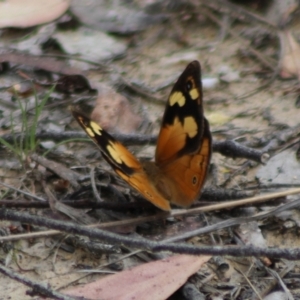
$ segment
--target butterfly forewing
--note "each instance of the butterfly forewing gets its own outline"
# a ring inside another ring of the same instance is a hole
[[[170,204],[168,200],[164,198],[154,185],[146,173],[142,171],[138,172],[136,172],[130,176],[129,176],[124,173],[119,169],[115,169],[116,173],[124,180],[143,195],[146,199],[156,206],[163,210],[169,211],[171,209]]]
[[[144,170],[140,162],[119,142],[93,121],[76,110],[72,109],[73,115],[80,125],[100,149],[105,159],[119,176],[144,196],[148,200],[161,209],[166,211],[170,210],[170,204],[157,190]]]
[[[134,172],[142,168],[140,162],[125,147],[112,136],[104,130],[96,123],[85,116],[79,112],[73,109],[72,113],[75,118],[88,135],[95,143],[100,149],[104,157],[112,167],[117,168],[122,170],[125,174],[130,175]]]
[[[202,101],[201,72],[199,61],[193,61],[188,65],[175,84],[170,94],[162,121],[162,124],[158,139],[155,159],[158,165],[163,165],[170,162],[179,157],[188,154],[194,153],[199,150],[203,133],[203,112]]]

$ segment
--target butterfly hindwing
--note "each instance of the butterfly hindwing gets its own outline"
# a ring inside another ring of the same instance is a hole
[[[176,187],[171,196],[171,202],[178,205],[183,206],[190,206],[200,194],[203,185],[205,181],[206,175],[208,171],[209,164],[211,156],[211,136],[208,123],[206,119],[204,119],[204,129],[201,146],[199,150],[195,154],[189,155],[184,155],[173,161],[161,167],[161,170],[164,176],[165,176],[173,181]]]
[[[170,94],[162,121],[162,124],[158,139],[155,160],[158,165],[163,165],[170,162],[179,157],[188,154],[194,153],[200,148],[201,140],[203,133],[203,115],[202,98],[201,73],[200,65],[198,61],[193,61],[188,65],[175,84]]]
[[[119,176],[139,192],[147,199],[155,205],[163,210],[170,210],[170,203],[160,194],[152,183],[148,176],[144,171],[143,167],[139,161],[129,152],[125,146],[124,146],[104,130],[96,123],[76,110],[72,109],[73,115],[78,122],[88,135],[100,149],[105,159]]]

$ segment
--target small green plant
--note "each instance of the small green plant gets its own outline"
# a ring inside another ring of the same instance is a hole
[[[28,117],[27,110],[27,103],[24,104],[23,105],[18,97],[17,98],[18,103],[21,110],[21,117],[22,121],[21,128],[21,134],[16,133],[14,129],[15,125],[13,118],[11,114],[11,133],[13,137],[13,143],[9,143],[0,137],[0,143],[2,144],[15,154],[22,163],[28,154],[35,150],[37,145],[36,134],[38,123],[39,118],[42,111],[50,96],[54,89],[54,85],[47,93],[39,103],[38,98],[36,92],[34,93],[35,99],[34,114],[33,121]]]

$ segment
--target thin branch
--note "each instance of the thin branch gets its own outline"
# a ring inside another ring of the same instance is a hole
[[[59,133],[55,132],[48,131],[46,132],[40,132],[36,133],[36,139],[41,140],[52,140],[56,142],[60,142],[71,139],[87,139],[85,140],[90,141],[85,132],[68,131]],[[113,134],[113,136],[121,142],[127,145],[136,145],[155,144],[158,137],[153,135],[133,134]],[[20,133],[15,133],[13,134],[6,134],[1,136],[7,143],[12,143],[16,140],[20,140],[20,139],[24,138],[24,134]]]
[[[192,209],[182,209],[174,210],[169,213],[163,212],[150,216],[136,218],[99,224],[95,224],[87,226],[89,228],[97,227],[98,228],[113,228],[137,224],[159,220],[170,216],[175,217],[186,215],[198,214],[202,212],[214,211],[218,210],[231,208],[240,206],[245,205],[259,203],[278,198],[300,193],[300,188],[296,189],[291,189],[286,191],[257,196],[245,199],[239,200],[229,201],[225,202]],[[7,241],[22,239],[34,238],[53,235],[61,234],[60,230],[47,230],[49,231],[44,231],[27,234],[19,234],[8,236],[0,237],[0,242]],[[197,234],[201,234],[208,230],[208,232],[218,229],[212,225],[204,228],[198,231]],[[285,209],[294,207],[293,205],[297,206],[294,201],[290,203],[286,204]],[[237,223],[240,224],[251,219],[244,218]],[[186,238],[190,237],[187,232],[186,236],[180,236],[179,240],[180,239]],[[236,225],[235,221],[231,221],[234,223],[227,225],[229,226]],[[225,224],[221,222],[221,225],[224,226]],[[278,211],[282,208],[279,206]],[[173,238],[177,239],[178,237]]]
[[[269,154],[266,152],[244,146],[232,140],[227,140],[223,141],[214,141],[213,146],[213,150],[214,152],[218,152],[225,156],[234,158],[238,157],[242,158],[246,158],[257,162],[265,164],[269,158]]]
[[[149,202],[144,201],[136,202],[120,203],[104,201],[102,202],[96,202],[90,199],[77,199],[75,200],[60,200],[60,202],[66,205],[76,208],[80,208],[99,209],[101,208],[119,211],[134,209],[150,209],[154,206]],[[0,200],[0,206],[4,206],[7,208],[49,208],[49,202],[45,199],[43,199],[43,202],[35,201],[27,201],[19,199],[12,200],[8,200],[2,199],[4,200]],[[33,194],[32,196],[29,192],[28,196],[32,198]],[[22,189],[17,192],[23,193]],[[0,185],[2,184],[0,181]]]
[[[39,201],[42,201],[37,204],[37,205],[39,204],[43,205],[43,204],[47,203],[47,206],[49,206],[48,201],[44,199],[27,192],[16,188],[3,182],[0,182],[0,186],[1,185],[13,190],[25,195],[29,196],[30,198],[35,199]]]
[[[96,186],[95,173],[95,166],[93,166],[92,168],[91,166],[90,173],[90,178],[93,194],[96,199],[97,200],[93,202],[101,203],[104,201],[101,198]]]
[[[102,208],[107,209],[111,209],[115,211],[120,211],[136,209],[143,209],[149,211],[155,211],[155,207],[150,202],[143,200],[144,201],[126,202],[96,201],[87,196],[82,196],[82,200],[77,197],[73,200],[69,199],[65,200],[60,200],[61,203],[76,208],[83,208],[98,209]],[[229,189],[224,189],[216,187],[209,187],[203,189],[201,196],[198,202],[195,202],[192,207],[196,207],[213,204],[218,201],[238,200],[252,196],[256,193],[252,191],[237,190]],[[9,200],[4,199],[0,200],[0,206],[4,206],[7,208],[49,208],[49,202],[45,199],[37,197],[40,201],[28,201],[19,199]],[[35,199],[36,196],[22,190],[16,189],[9,185],[3,184],[7,187],[31,198]],[[106,192],[111,186],[102,186],[96,185]],[[255,190],[258,190],[257,186]],[[138,196],[137,198],[143,198]],[[0,185],[2,184],[0,180]]]
[[[256,161],[260,163],[265,163],[269,157],[267,152],[247,147],[240,144],[234,141],[230,140],[226,140],[224,141],[213,141],[213,151],[221,153],[223,155],[235,158],[239,157],[248,159]],[[112,134],[115,138],[126,145],[140,145],[155,144],[157,140],[157,136],[153,135],[133,134]],[[42,132],[36,134],[36,139],[41,140],[52,140],[58,142],[65,141],[71,139],[86,139],[86,141],[90,141],[87,136],[84,132],[63,132],[59,133],[55,132]],[[11,143],[24,138],[24,134],[16,133],[14,135],[8,134],[1,136],[6,142]]]
[[[75,188],[79,188],[80,186],[78,182],[80,180],[81,176],[80,174],[66,167],[60,163],[56,162],[57,161],[50,160],[42,156],[40,156],[35,153],[30,156],[31,159],[41,165],[50,170],[61,178],[68,181]]]
[[[300,259],[300,248],[295,248],[291,249],[285,248],[264,248],[249,246],[229,246],[225,247],[221,246],[196,246],[184,243],[177,243],[179,244],[152,241],[141,238],[137,239],[108,232],[98,229],[91,229],[83,226],[75,225],[69,222],[63,222],[55,220],[50,220],[43,217],[35,216],[25,213],[21,213],[2,208],[0,211],[0,218],[5,220],[16,221],[23,223],[32,224],[38,226],[44,226],[69,233],[70,234],[77,234],[87,236],[93,239],[99,239],[103,242],[135,248],[154,252],[169,251],[174,253],[196,255],[229,255],[238,257],[253,256],[257,257],[262,256],[266,256],[270,258],[284,258],[290,260],[296,260]]]
[[[0,264],[0,272],[5,275],[10,277],[10,278],[19,282],[33,289],[32,290],[29,294],[27,291],[27,294],[34,295],[44,296],[53,298],[61,300],[72,300],[79,299],[73,297],[62,294],[53,290],[49,288],[46,284],[38,283],[29,279],[27,278],[29,277],[22,276],[15,272],[7,268]]]
[[[233,226],[242,224],[266,218],[272,216],[273,216],[281,212],[296,208],[300,206],[300,199],[298,199],[291,202],[282,205],[271,210],[267,212],[262,212],[257,214],[253,216],[245,217],[246,216],[241,217],[233,218],[211,225],[206,226],[206,227],[187,232],[178,236],[171,237],[168,241],[172,241],[172,242],[186,239],[215,231]]]

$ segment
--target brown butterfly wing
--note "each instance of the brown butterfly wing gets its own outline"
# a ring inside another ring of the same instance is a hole
[[[190,206],[196,199],[200,195],[201,189],[204,184],[211,156],[211,136],[208,123],[206,119],[204,119],[204,129],[201,146],[199,150],[196,153],[188,155],[184,155],[165,165],[161,169],[163,176],[173,181],[173,188],[169,191],[170,195],[170,201],[175,204],[181,206]]]
[[[162,177],[167,178],[162,182],[171,182],[166,189],[171,202],[183,206],[188,206],[198,197],[205,180],[211,156],[211,135],[208,122],[204,117],[203,112],[201,76],[201,71],[199,61],[194,61],[189,64],[172,89],[163,118],[156,151],[156,163],[161,171]]]
[[[201,71],[199,61],[193,61],[188,65],[175,84],[170,94],[162,121],[162,124],[158,139],[155,160],[158,165],[164,165],[184,155],[194,153],[199,150],[201,143],[201,139],[203,135],[203,128],[204,122],[202,102]]]
[[[72,109],[72,113],[75,118],[88,135],[100,149],[105,159],[111,166],[119,176],[125,180],[129,184],[143,195],[148,200],[156,206],[163,210],[170,210],[170,204],[157,190],[150,180],[148,176],[145,172],[140,162],[119,142],[104,130],[97,124],[76,110]]]

